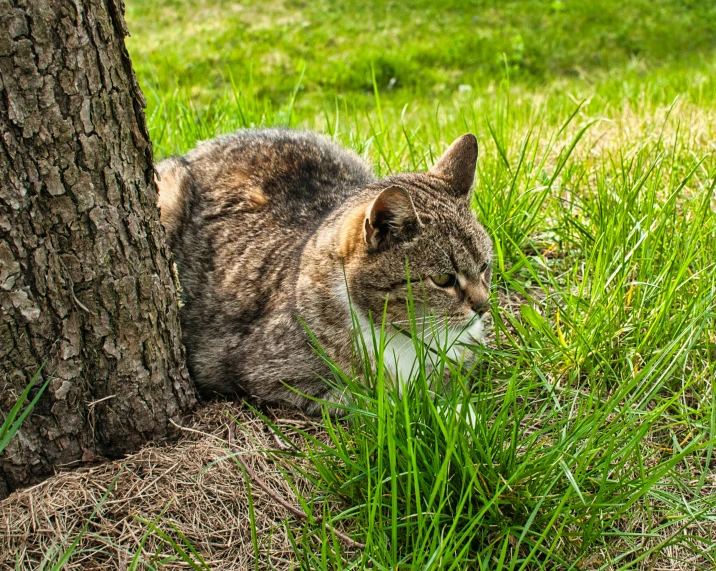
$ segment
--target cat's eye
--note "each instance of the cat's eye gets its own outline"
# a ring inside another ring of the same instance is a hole
[[[457,280],[455,274],[446,273],[441,274],[430,275],[431,280],[438,286],[446,288],[454,286]]]

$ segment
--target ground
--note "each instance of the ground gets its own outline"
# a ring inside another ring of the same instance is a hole
[[[148,102],[147,115],[157,158],[189,150],[197,141],[242,127],[278,125],[316,129],[365,155],[381,174],[429,167],[455,137],[470,130],[481,145],[473,207],[496,243],[492,337],[474,371],[453,370],[453,391],[425,398],[428,380],[421,375],[402,397],[387,385],[380,366],[358,382],[335,372],[352,390],[355,410],[348,420],[311,422],[281,413],[275,421],[228,402],[212,405],[183,427],[184,438],[174,447],[152,446],[125,460],[62,475],[0,503],[0,523],[8,530],[0,543],[7,569],[31,569],[70,550],[67,568],[180,569],[307,568],[316,569],[716,569],[716,462],[713,457],[716,411],[712,380],[716,373],[716,163],[716,10],[711,3],[682,0],[489,1],[303,1],[127,0],[128,46]]]

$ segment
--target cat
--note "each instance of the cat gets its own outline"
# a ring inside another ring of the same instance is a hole
[[[452,358],[462,359],[465,342],[474,344],[484,339],[483,317],[488,309],[493,250],[491,239],[470,208],[478,150],[476,137],[469,133],[457,139],[429,171],[377,178],[368,164],[356,154],[315,133],[285,129],[247,129],[203,143],[184,156],[167,159],[157,164],[160,215],[176,265],[182,292],[181,324],[190,375],[204,394],[249,395],[259,403],[298,407],[310,415],[320,412],[318,399],[333,403],[345,402],[343,393],[320,378],[329,376],[327,366],[317,353],[306,326],[329,357],[348,371],[355,360],[352,332],[356,323],[370,351],[374,320],[378,329],[385,309],[390,338],[385,352],[385,366],[400,383],[407,382],[416,357],[413,343],[396,330],[408,327],[406,259],[414,291],[416,314],[437,316],[425,331],[425,342],[444,346]]]

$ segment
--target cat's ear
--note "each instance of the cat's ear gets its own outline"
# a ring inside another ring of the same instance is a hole
[[[393,242],[408,240],[416,235],[420,227],[420,221],[412,200],[407,190],[399,186],[390,186],[380,192],[367,209],[364,222],[364,238],[369,250],[377,251],[386,250]]]
[[[448,183],[449,191],[456,196],[466,196],[470,191],[473,185],[478,154],[478,145],[475,135],[468,133],[456,139],[436,164],[428,172]]]

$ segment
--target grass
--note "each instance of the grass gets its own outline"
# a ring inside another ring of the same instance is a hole
[[[378,87],[400,103],[412,100],[413,96],[444,99],[463,85],[476,87],[499,80],[507,67],[512,77],[534,86],[546,83],[557,77],[583,77],[630,67],[637,70],[672,63],[677,66],[709,57],[715,48],[716,9],[709,3],[692,0],[631,0],[623,4],[604,0],[509,0],[498,2],[486,0],[416,0],[390,1],[320,0],[316,2],[281,0],[267,4],[255,1],[203,0],[137,0],[127,3],[128,18],[133,35],[133,62],[146,83],[157,87],[163,98],[177,86],[189,89],[193,97],[208,102],[223,88],[229,71],[238,79],[252,74],[256,96],[277,102],[285,99],[305,65],[303,108],[309,115],[336,96],[364,102],[372,98],[374,71]]]
[[[716,9],[708,3],[686,0],[631,0],[619,4],[608,0],[564,1],[516,0],[493,2],[484,0],[410,1],[403,2],[332,0],[309,2],[286,0],[266,4],[252,0],[239,3],[226,0],[134,0],[127,3],[127,19],[133,37],[127,40],[133,62],[148,100],[153,143],[159,157],[186,151],[198,140],[246,126],[289,124],[329,133],[361,150],[372,134],[368,124],[377,121],[384,136],[401,136],[403,127],[421,131],[426,142],[444,144],[444,137],[471,127],[486,114],[494,121],[495,111],[505,103],[505,83],[513,94],[508,118],[518,127],[561,123],[577,101],[590,100],[584,111],[608,118],[619,116],[626,103],[647,114],[650,106],[669,105],[678,95],[699,107],[712,108],[715,94]],[[391,168],[414,168],[413,161],[392,163]],[[379,90],[381,106],[374,95]]]
[[[481,145],[473,207],[495,240],[496,255],[492,316],[494,335],[473,371],[439,358],[438,366],[452,369],[451,391],[434,393],[425,354],[408,391],[401,396],[392,387],[380,359],[360,383],[335,368],[334,379],[351,386],[351,413],[341,422],[326,417],[327,439],[305,433],[309,445],[297,455],[273,450],[308,511],[323,517],[286,523],[295,550],[293,565],[307,569],[679,569],[716,568],[716,503],[713,446],[716,435],[716,411],[712,381],[716,374],[716,165],[713,159],[716,126],[715,10],[709,3],[670,0],[614,2],[604,1],[414,2],[283,1],[264,7],[258,2],[131,0],[126,9],[133,38],[127,42],[149,105],[147,115],[157,158],[185,151],[201,140],[242,127],[285,125],[319,130],[366,156],[381,174],[428,167],[455,136],[471,130]],[[148,519],[146,536],[164,528],[162,537],[191,568],[206,569],[201,546]],[[324,523],[346,530],[366,548],[350,549]],[[250,538],[259,563],[268,557],[254,526]],[[132,569],[142,567],[138,550],[131,558]],[[365,339],[379,350],[386,338]],[[306,477],[313,484],[308,492],[297,483]],[[160,559],[145,568],[162,568]]]
[[[2,424],[0,427],[0,453],[3,453],[11,440],[19,430],[26,417],[31,413],[42,394],[49,384],[51,379],[47,379],[43,385],[36,392],[33,398],[28,402],[33,387],[39,378],[41,378],[42,366],[39,371],[34,375],[9,412],[4,416]],[[27,403],[23,411],[21,408]]]
[[[430,375],[422,362],[410,391],[401,397],[387,382],[382,361],[360,384],[336,368],[334,377],[351,388],[356,407],[346,423],[324,418],[331,436],[329,444],[315,438],[305,455],[312,469],[303,472],[316,486],[312,500],[340,507],[331,514],[336,522],[349,518],[366,550],[347,558],[334,538],[320,527],[311,531],[321,536],[320,548],[306,538],[298,547],[303,568],[452,569],[607,569],[652,568],[670,550],[681,554],[666,565],[709,569],[716,565],[713,530],[716,514],[712,461],[716,415],[712,385],[716,359],[714,327],[716,292],[714,189],[716,184],[709,160],[694,154],[677,124],[667,139],[668,122],[654,134],[595,158],[579,158],[577,151],[594,121],[586,116],[573,129],[568,122],[537,137],[530,131],[509,143],[509,116],[470,127],[488,131],[493,160],[481,162],[475,200],[477,213],[497,243],[494,315],[495,343],[479,349],[480,365],[473,371],[453,371],[453,391],[428,399]],[[403,132],[406,148],[419,148],[421,143]],[[497,301],[519,299],[511,311]]]

